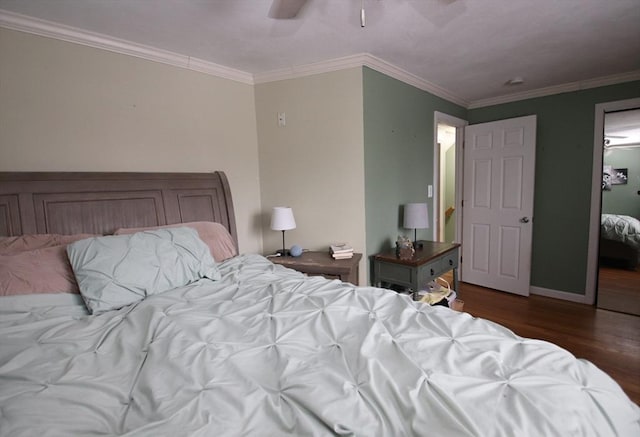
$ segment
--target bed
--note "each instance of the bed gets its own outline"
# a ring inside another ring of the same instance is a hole
[[[439,306],[432,307],[391,291],[305,275],[272,263],[259,254],[237,254],[237,239],[231,191],[223,172],[208,174],[0,173],[0,247],[5,265],[24,255],[42,275],[17,275],[18,268],[5,272],[7,293],[0,298],[0,436],[71,436],[108,435],[141,436],[341,435],[384,436],[437,435],[452,436],[640,436],[640,410],[606,373],[553,344],[519,337],[502,326]],[[44,253],[58,260],[58,269],[35,260]],[[198,226],[214,226],[208,235]]]
[[[607,214],[601,214],[601,221],[600,244],[599,254],[602,262],[606,264],[616,265],[629,269],[635,270],[640,262],[640,221],[633,217],[627,215]]]

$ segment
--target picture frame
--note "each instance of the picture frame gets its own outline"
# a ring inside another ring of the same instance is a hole
[[[622,185],[627,184],[628,178],[628,169],[626,168],[615,168],[612,170],[611,177],[611,184],[614,185]]]

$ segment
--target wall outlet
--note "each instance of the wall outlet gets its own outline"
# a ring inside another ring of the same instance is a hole
[[[279,127],[283,127],[286,126],[286,116],[285,112],[279,112],[278,115],[278,125]]]
[[[428,185],[427,190],[428,199],[433,197],[433,185]]]

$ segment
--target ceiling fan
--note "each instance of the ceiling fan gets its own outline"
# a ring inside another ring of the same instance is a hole
[[[291,19],[296,17],[299,13],[307,1],[308,0],[273,0],[272,4],[269,11],[268,16],[275,19]],[[365,17],[364,0],[362,0],[362,3],[360,11],[360,23],[361,27],[365,27],[366,18]]]
[[[609,150],[615,148],[635,148],[640,147],[640,143],[632,138],[627,136],[615,135],[605,135],[604,142],[604,149]]]
[[[269,11],[268,16],[275,19],[291,19],[296,17],[307,1],[308,0],[273,0],[272,4]]]

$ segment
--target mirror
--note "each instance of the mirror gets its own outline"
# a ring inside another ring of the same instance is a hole
[[[601,222],[599,248],[599,263],[597,293],[597,304],[599,308],[640,315],[640,132],[640,108],[605,113],[604,123],[602,196],[601,201]]]

